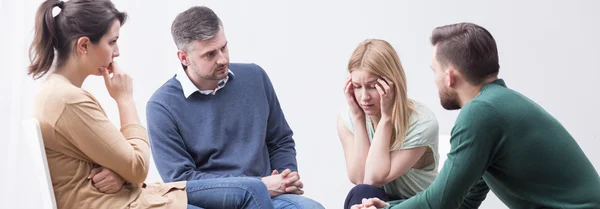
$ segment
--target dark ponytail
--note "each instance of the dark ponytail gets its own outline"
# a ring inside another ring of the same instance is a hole
[[[34,79],[38,79],[46,74],[52,65],[55,56],[54,47],[57,38],[55,29],[56,25],[52,12],[53,8],[62,4],[60,0],[48,0],[41,4],[37,11],[35,19],[35,24],[34,39],[29,49],[29,53],[31,64],[28,70],[28,75],[32,75]]]
[[[34,39],[29,50],[29,54],[31,63],[28,69],[28,74],[37,79],[47,74],[53,63],[55,56],[55,49],[57,54],[57,67],[61,66],[71,54],[77,40],[82,37],[88,37],[92,44],[96,44],[104,34],[108,31],[114,20],[119,20],[122,26],[128,16],[123,12],[119,12],[109,0],[71,0],[67,2],[59,0],[46,0],[40,6],[37,11],[35,19]],[[53,16],[52,11],[55,7],[59,7],[60,11],[57,16]]]

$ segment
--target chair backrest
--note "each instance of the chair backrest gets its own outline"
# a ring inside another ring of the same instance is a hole
[[[28,148],[32,157],[33,163],[31,166],[32,171],[37,175],[37,181],[35,185],[39,185],[38,188],[34,188],[35,190],[39,190],[41,195],[43,209],[56,209],[57,207],[47,161],[44,144],[39,123],[35,118],[24,120],[22,124],[24,137]]]

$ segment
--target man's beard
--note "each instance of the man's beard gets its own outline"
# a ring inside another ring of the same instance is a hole
[[[458,101],[458,97],[456,93],[451,92],[446,88],[447,89],[443,89],[439,90],[439,95],[441,104],[444,109],[449,110],[454,110],[461,109],[461,107]]]
[[[206,80],[220,80],[226,77],[227,77],[228,74],[226,73],[220,76],[216,74],[218,70],[222,68],[227,65],[219,65],[218,67],[213,70],[211,74],[202,74],[198,71],[197,71],[198,76]]]

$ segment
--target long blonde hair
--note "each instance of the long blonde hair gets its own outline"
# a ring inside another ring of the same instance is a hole
[[[391,150],[399,149],[402,145],[405,139],[408,130],[410,115],[413,110],[413,103],[408,99],[405,73],[402,66],[399,58],[395,50],[387,41],[376,39],[368,39],[358,45],[351,57],[348,66],[348,70],[350,73],[356,70],[366,70],[375,75],[381,77],[385,77],[389,79],[394,83],[393,88],[395,95],[392,116],[392,122],[394,129],[390,142],[390,146]]]

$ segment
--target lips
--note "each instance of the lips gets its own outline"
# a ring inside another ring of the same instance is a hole
[[[373,104],[362,104],[361,107],[366,108],[374,107],[373,106]]]
[[[222,68],[217,69],[217,72],[221,72],[227,70],[227,66],[223,66]]]

